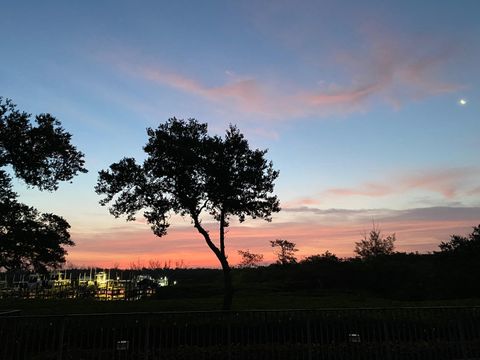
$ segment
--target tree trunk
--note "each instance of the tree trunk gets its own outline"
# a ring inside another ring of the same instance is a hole
[[[225,262],[226,266],[224,266],[222,262],[222,267],[224,278],[224,296],[222,310],[227,310],[225,311],[231,310],[234,290],[233,288],[231,276],[231,270],[225,258]]]
[[[200,222],[197,216],[192,216],[194,223],[195,228],[202,234],[207,244],[217,257],[221,264],[224,277],[224,296],[222,310],[231,310],[232,303],[234,290],[233,289],[232,281],[231,276],[231,269],[228,263],[227,258],[225,254],[224,239],[224,221],[221,221],[220,230],[220,249],[213,243],[211,239],[207,230],[202,227]]]
[[[233,288],[231,276],[231,270],[227,260],[227,257],[225,253],[225,213],[222,208],[220,219],[219,237],[220,243],[220,252],[221,258],[219,258],[221,263],[224,276],[224,298],[222,310],[231,310],[233,295]]]

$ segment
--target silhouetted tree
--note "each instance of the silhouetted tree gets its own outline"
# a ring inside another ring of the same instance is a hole
[[[355,242],[355,248],[354,252],[364,259],[374,257],[381,255],[388,255],[393,253],[394,249],[394,243],[396,239],[394,233],[385,237],[383,237],[379,228],[375,227],[375,223],[368,236],[365,234],[363,239],[359,242]]]
[[[480,225],[473,227],[472,233],[467,236],[452,235],[449,241],[443,242],[439,245],[441,252],[446,253],[451,253],[470,252],[474,251],[476,252],[480,252]]]
[[[312,255],[307,257],[300,262],[303,263],[314,263],[327,262],[331,262],[335,263],[340,261],[340,259],[334,254],[327,250],[326,252],[322,254]]]
[[[225,294],[223,308],[230,309],[233,293],[230,270],[225,249],[225,230],[229,225],[230,218],[235,215],[241,223],[247,217],[262,218],[270,222],[272,212],[279,211],[279,201],[272,193],[278,173],[265,158],[266,150],[251,150],[247,141],[235,126],[230,126],[224,138],[207,135],[207,124],[202,124],[193,119],[187,121],[173,118],[155,129],[146,129],[149,139],[144,149],[148,157],[141,166],[132,158],[125,158],[111,165],[109,170],[100,172],[95,192],[106,197],[99,202],[103,205],[111,203],[110,212],[116,217],[125,214],[128,220],[133,220],[138,211],[144,209],[144,215],[156,235],[162,236],[167,233],[169,213],[189,216],[194,226],[204,239],[221,264],[224,276]],[[202,217],[207,214],[211,215],[219,224],[218,242],[211,236],[209,231],[202,225]]]
[[[58,182],[70,180],[79,172],[88,172],[84,167],[84,155],[71,144],[71,135],[62,128],[60,121],[49,114],[40,114],[35,117],[35,126],[30,119],[31,115],[17,110],[15,105],[9,100],[4,100],[0,96],[0,168],[9,165],[13,168],[15,175],[29,185],[37,187],[41,190],[57,190]]]
[[[299,250],[296,248],[296,244],[287,240],[277,239],[274,241],[270,241],[272,247],[274,251],[278,258],[277,263],[283,265],[288,264],[292,264],[298,262],[294,254]]]
[[[162,269],[162,262],[160,260],[156,259],[150,259],[148,262],[148,268],[151,270],[155,270]]]
[[[8,270],[19,269],[34,270],[38,272],[45,272],[50,268],[55,268],[65,262],[66,251],[62,246],[73,246],[74,242],[70,239],[70,235],[68,231],[70,227],[66,220],[54,214],[41,214],[35,209],[18,203],[8,209],[8,212],[0,215],[1,240],[0,251],[0,266]]]
[[[250,268],[258,266],[258,262],[259,264],[264,258],[263,254],[256,254],[251,252],[247,249],[248,250],[238,250],[238,254],[241,255],[242,259],[239,265],[240,267],[245,268]]]
[[[62,128],[60,122],[49,114],[36,115],[34,124],[30,119],[31,115],[17,110],[11,100],[0,97],[0,168],[10,166],[17,178],[22,179],[27,185],[36,187],[42,190],[56,190],[60,181],[71,180],[78,172],[88,172],[84,167],[84,155],[71,144],[71,135]],[[13,191],[10,176],[6,171],[0,169],[0,266],[7,269],[22,268],[44,271],[48,268],[58,266],[65,261],[65,245],[74,245],[68,232],[69,224],[61,217],[51,214],[41,214],[35,209],[17,201],[17,194]]]
[[[340,288],[343,282],[342,279],[342,274],[341,270],[344,265],[341,259],[340,259],[334,254],[327,250],[325,253],[312,255],[307,257],[300,261],[299,271],[298,275],[306,288],[331,288],[336,287]]]
[[[443,287],[450,290],[450,296],[480,296],[480,286],[478,280],[480,277],[480,225],[473,228],[473,232],[466,236],[456,235],[452,235],[449,241],[443,242],[439,245],[441,251],[435,253],[437,264]]]

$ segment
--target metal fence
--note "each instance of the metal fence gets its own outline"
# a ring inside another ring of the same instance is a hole
[[[363,359],[367,360],[428,359],[480,359],[480,307],[444,307],[440,308],[350,309],[269,311],[197,312],[110,314],[53,316],[32,316],[0,315],[0,359],[56,359],[86,360],[101,359],[265,359]]]

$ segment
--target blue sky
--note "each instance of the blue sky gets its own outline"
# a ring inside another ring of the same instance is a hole
[[[385,232],[397,232],[397,249],[407,251],[430,251],[454,232],[465,233],[480,222],[479,109],[480,2],[476,1],[369,1],[178,1],[174,2],[92,1],[2,2],[0,77],[0,95],[12,99],[23,110],[33,113],[49,112],[58,117],[73,136],[74,143],[85,153],[89,173],[75,178],[72,184],[63,184],[57,193],[42,193],[16,182],[22,200],[43,210],[63,215],[72,224],[72,235],[78,245],[70,250],[69,261],[78,264],[109,264],[152,259],[181,259],[190,265],[215,265],[215,260],[187,220],[176,219],[170,235],[163,239],[155,238],[143,222],[129,223],[111,218],[93,190],[98,171],[125,156],[141,157],[146,138],[145,127],[154,127],[170,117],[193,118],[209,123],[210,132],[221,134],[229,123],[237,124],[254,146],[269,149],[268,155],[281,174],[275,188],[284,209],[271,224],[256,221],[232,226],[229,248],[233,262],[238,248],[265,253],[267,261],[273,257],[267,241],[282,237],[296,242],[303,256],[330,250],[344,256],[351,255],[354,244],[375,218]]]

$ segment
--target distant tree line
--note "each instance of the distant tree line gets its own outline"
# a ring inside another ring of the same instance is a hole
[[[374,229],[360,241],[356,243],[355,252],[358,256],[349,258],[340,258],[328,251],[322,254],[311,255],[299,261],[283,263],[279,260],[274,264],[253,269],[240,269],[239,273],[243,273],[242,278],[260,284],[267,284],[288,290],[302,290],[351,291],[388,298],[403,300],[420,300],[480,297],[480,225],[474,227],[472,232],[466,236],[452,235],[449,240],[441,243],[438,251],[426,254],[398,252],[394,251],[395,234],[383,236],[378,228]]]

